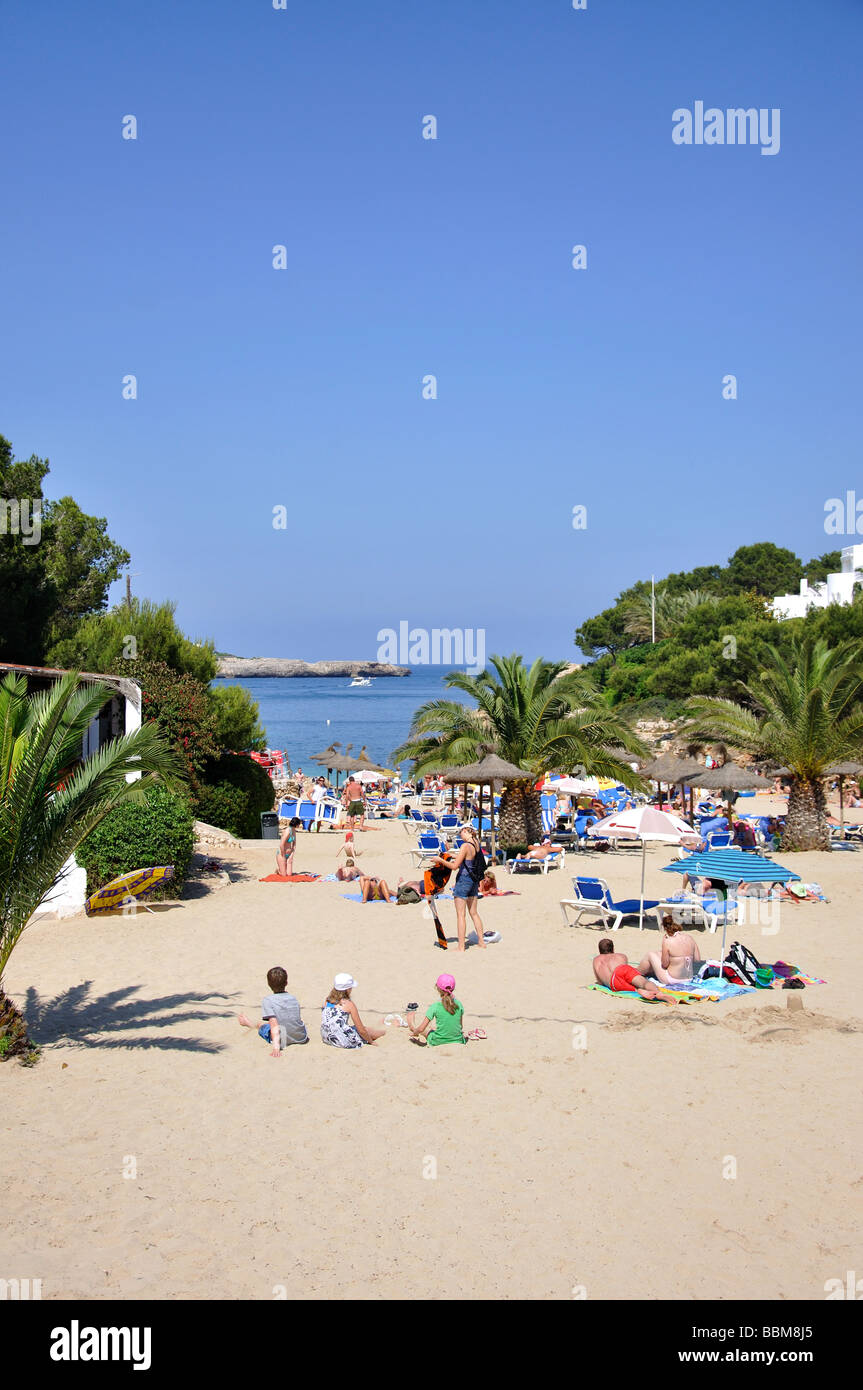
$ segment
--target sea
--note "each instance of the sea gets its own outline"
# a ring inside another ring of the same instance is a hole
[[[292,770],[317,771],[309,756],[338,741],[344,751],[349,743],[356,755],[365,744],[368,758],[381,766],[394,767],[392,751],[407,739],[415,710],[432,699],[445,699],[471,704],[461,692],[450,689],[443,683],[447,668],[414,667],[408,677],[376,677],[368,687],[350,687],[350,677],[224,679],[218,684],[245,686],[259,707],[259,721],[266,732],[267,746],[287,753]],[[402,772],[407,771],[408,763],[402,763]]]

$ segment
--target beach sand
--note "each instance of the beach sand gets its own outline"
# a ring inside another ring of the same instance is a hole
[[[45,1299],[526,1298],[824,1299],[826,1281],[863,1268],[859,1079],[863,1057],[859,901],[863,850],[787,857],[795,871],[822,884],[832,902],[784,906],[775,936],[753,926],[733,930],[763,960],[784,959],[829,982],[795,994],[771,990],[717,1004],[669,1007],[607,997],[587,989],[600,931],[563,926],[558,905],[576,872],[601,875],[619,896],[638,893],[640,853],[569,855],[564,870],[498,880],[520,894],[481,903],[484,923],[502,933],[501,943],[463,955],[435,950],[433,925],[420,907],[357,906],[338,883],[266,884],[276,847],[257,842],[220,855],[235,880],[229,888],[128,918],[41,921],[27,930],[7,969],[7,989],[24,1008],[45,1054],[37,1067],[0,1066],[7,1221],[0,1239],[0,1275],[42,1279]],[[342,1053],[319,1042],[320,1007],[336,970],[355,974],[359,1012],[373,1025],[411,1000],[433,1002],[435,977],[452,970],[469,1027],[484,1026],[489,1038],[462,1048],[419,1049],[395,1026],[377,1046]],[[268,967],[284,964],[313,1040],[273,1061],[267,1044],[235,1021],[241,1009],[257,1020]],[[363,866],[394,880],[409,873],[404,826],[380,822],[360,837]],[[300,835],[296,869],[330,872],[342,835]],[[654,897],[674,886],[666,847],[648,848],[647,892]],[[616,939],[635,962],[659,934],[626,925]],[[721,938],[699,932],[702,955],[714,954]],[[440,915],[454,938],[454,904],[445,900]]]

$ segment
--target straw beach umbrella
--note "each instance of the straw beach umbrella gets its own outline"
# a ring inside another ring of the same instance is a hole
[[[705,770],[699,774],[699,785],[704,788],[717,790],[728,793],[745,790],[771,790],[772,784],[754,769],[746,768],[731,761],[720,766]],[[730,830],[732,818],[730,794],[726,797],[727,805],[727,817]]]
[[[701,779],[703,773],[707,771],[703,764],[694,759],[682,759],[670,753],[665,753],[640,768],[640,775],[651,779],[659,783],[661,797],[663,783],[669,786],[687,783],[691,786],[704,784]],[[690,819],[694,809],[691,803],[690,808]]]
[[[355,759],[349,756],[353,744],[348,744],[343,754],[326,751],[325,755],[317,755],[314,760],[326,768],[327,773],[333,770],[336,774],[336,790],[338,790],[338,773],[350,771],[355,766]]]
[[[466,784],[465,799],[467,803],[467,783],[477,782],[480,788],[479,803],[479,815],[480,835],[482,828],[482,789],[484,785],[491,785],[491,848],[493,860],[495,849],[494,799],[494,785],[516,781],[533,780],[531,773],[501,758],[492,749],[486,749],[482,758],[476,763],[450,770],[444,777],[445,782],[462,782]]]
[[[833,763],[825,769],[825,775],[829,777],[838,776],[840,811],[840,838],[844,840],[844,818],[843,781],[846,776],[858,777],[863,771],[863,764],[851,761]]]

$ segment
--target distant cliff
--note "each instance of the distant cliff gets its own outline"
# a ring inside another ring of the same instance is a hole
[[[320,661],[311,663],[293,659],[267,658],[245,658],[224,656],[219,659],[217,677],[236,678],[288,677],[292,678],[315,677],[352,677],[357,675],[376,677],[402,677],[410,675],[410,668],[386,663],[354,661]]]

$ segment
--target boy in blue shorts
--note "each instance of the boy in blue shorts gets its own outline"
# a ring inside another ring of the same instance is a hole
[[[271,993],[263,998],[261,1007],[263,1022],[258,1029],[259,1036],[271,1043],[271,1057],[279,1058],[283,1049],[289,1046],[308,1043],[309,1037],[301,1015],[299,1001],[285,990],[289,979],[283,967],[273,967],[268,971],[267,980]],[[241,1013],[238,1020],[241,1026],[249,1028],[256,1025]]]

